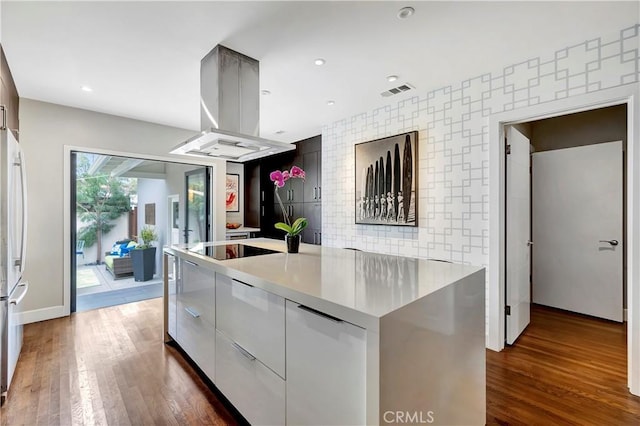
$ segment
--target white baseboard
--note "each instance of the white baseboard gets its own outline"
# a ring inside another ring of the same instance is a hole
[[[68,316],[65,313],[64,306],[54,306],[52,307],[44,308],[28,311],[20,312],[18,315],[18,324],[27,324],[61,317]]]

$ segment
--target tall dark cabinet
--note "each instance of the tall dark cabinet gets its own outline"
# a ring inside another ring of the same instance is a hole
[[[311,244],[321,244],[321,135],[295,143],[297,150],[245,163],[245,226],[260,227],[262,236],[280,239],[284,238],[283,232],[275,229],[274,224],[283,220],[283,214],[274,192],[274,185],[269,178],[270,173],[275,170],[288,170],[295,165],[304,169],[306,174],[306,180],[291,179],[278,192],[286,212],[290,218],[307,217],[309,225],[303,232],[301,241]]]
[[[19,101],[18,93],[5,56],[4,51],[0,45],[0,103],[5,109],[0,118],[2,127],[5,127],[11,130],[17,140],[19,140],[19,121],[18,117]]]

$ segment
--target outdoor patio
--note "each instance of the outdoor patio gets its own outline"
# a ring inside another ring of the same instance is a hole
[[[113,276],[108,272],[104,265],[82,265],[77,267],[76,287],[77,291],[76,304],[76,312],[129,303],[162,296],[162,277],[155,273],[153,280],[141,282],[136,282],[133,276],[114,280]]]

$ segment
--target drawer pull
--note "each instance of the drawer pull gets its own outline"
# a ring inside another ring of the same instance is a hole
[[[247,286],[253,288],[254,286],[250,284],[237,280],[233,279],[232,281],[235,283],[241,284],[245,286]]]
[[[251,361],[255,361],[256,359],[257,358],[243,348],[238,344],[234,342],[232,342],[232,346],[240,353]]]
[[[337,323],[341,323],[344,321],[343,320],[325,313],[321,312],[309,307],[302,305],[298,305],[298,308],[308,312],[324,318]]]
[[[184,260],[184,262],[193,266],[198,267],[199,265],[194,262],[188,260]]]
[[[194,318],[199,318],[200,316],[200,314],[192,308],[190,307],[185,307],[184,310],[188,313]]]

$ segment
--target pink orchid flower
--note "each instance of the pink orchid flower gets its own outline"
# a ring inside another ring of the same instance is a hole
[[[285,180],[284,176],[282,172],[278,170],[277,170],[270,173],[270,180],[274,182],[276,186],[280,188],[284,187],[285,181]]]
[[[297,166],[293,166],[290,173],[291,177],[296,178],[300,178],[305,179],[305,173],[301,168]]]

